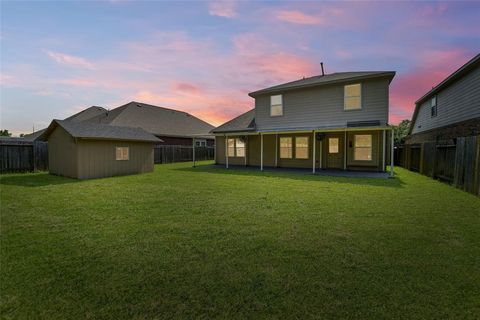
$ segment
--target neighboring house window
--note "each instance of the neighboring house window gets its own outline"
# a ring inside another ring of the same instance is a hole
[[[308,159],[309,157],[309,137],[296,137],[295,142],[295,158],[300,159]]]
[[[116,160],[129,160],[129,147],[116,147]]]
[[[365,161],[371,161],[372,159],[372,135],[363,135],[357,134],[359,135],[354,135],[354,160]]]
[[[236,149],[235,147],[236,152],[236,156],[239,157],[244,157],[245,155],[245,143],[241,138],[237,138],[236,141]]]
[[[362,108],[361,101],[361,84],[354,84],[350,85],[345,85],[344,88],[344,110],[357,110]]]
[[[431,117],[433,117],[437,116],[437,98],[435,95],[433,98],[432,96],[431,103]]]
[[[292,138],[290,137],[281,137],[280,140],[280,158],[291,159],[292,157]]]
[[[235,139],[231,138],[227,139],[228,157],[235,157]]]
[[[329,138],[328,142],[329,152],[330,154],[339,153],[339,138]]]
[[[282,116],[283,114],[283,110],[282,95],[275,95],[270,97],[271,102],[270,107],[270,116]]]
[[[206,140],[195,140],[195,146],[198,147],[205,147],[206,145]]]

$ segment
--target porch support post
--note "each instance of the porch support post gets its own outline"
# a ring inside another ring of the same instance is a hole
[[[276,134],[275,137],[275,167],[278,167],[278,134]]]
[[[322,158],[323,144],[323,140],[320,140],[319,151],[320,155],[319,156],[319,168],[322,169]]]
[[[195,137],[193,137],[192,140],[192,153],[193,167],[195,167]]]
[[[382,131],[383,137],[383,143],[382,150],[383,148],[382,155],[382,171],[386,171],[386,143],[387,145],[386,136],[386,130],[384,130]]]
[[[347,132],[345,129],[344,136],[344,170],[348,169],[347,168]]]
[[[228,169],[229,166],[228,161],[228,145],[227,140],[228,142],[228,137],[229,136],[225,135],[225,158],[226,168]]]
[[[392,127],[391,134],[391,158],[390,176],[393,177],[394,177],[394,130]]]
[[[248,150],[247,145],[248,136],[249,135],[245,136],[244,147],[244,165],[247,166],[247,148]]]
[[[313,137],[312,139],[313,143],[312,154],[312,173],[315,174],[316,160],[316,139],[315,130],[313,130],[312,133]]]
[[[263,136],[260,132],[261,146],[261,163],[260,168],[262,172],[263,170]]]

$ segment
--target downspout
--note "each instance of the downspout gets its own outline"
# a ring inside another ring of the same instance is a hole
[[[312,156],[313,160],[312,167],[312,173],[315,174],[316,160],[316,137],[314,129],[312,132],[313,136],[312,142],[313,140]]]

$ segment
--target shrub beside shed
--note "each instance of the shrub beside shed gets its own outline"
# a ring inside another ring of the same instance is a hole
[[[39,139],[48,141],[49,169],[51,174],[81,179],[86,179],[152,172],[154,165],[154,145],[163,141],[140,128],[123,127],[83,122],[73,122],[66,120],[53,120]]]

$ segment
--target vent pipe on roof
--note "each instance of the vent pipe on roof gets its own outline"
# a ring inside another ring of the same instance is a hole
[[[322,76],[326,75],[324,73],[324,69],[323,62],[320,63],[321,66]]]

